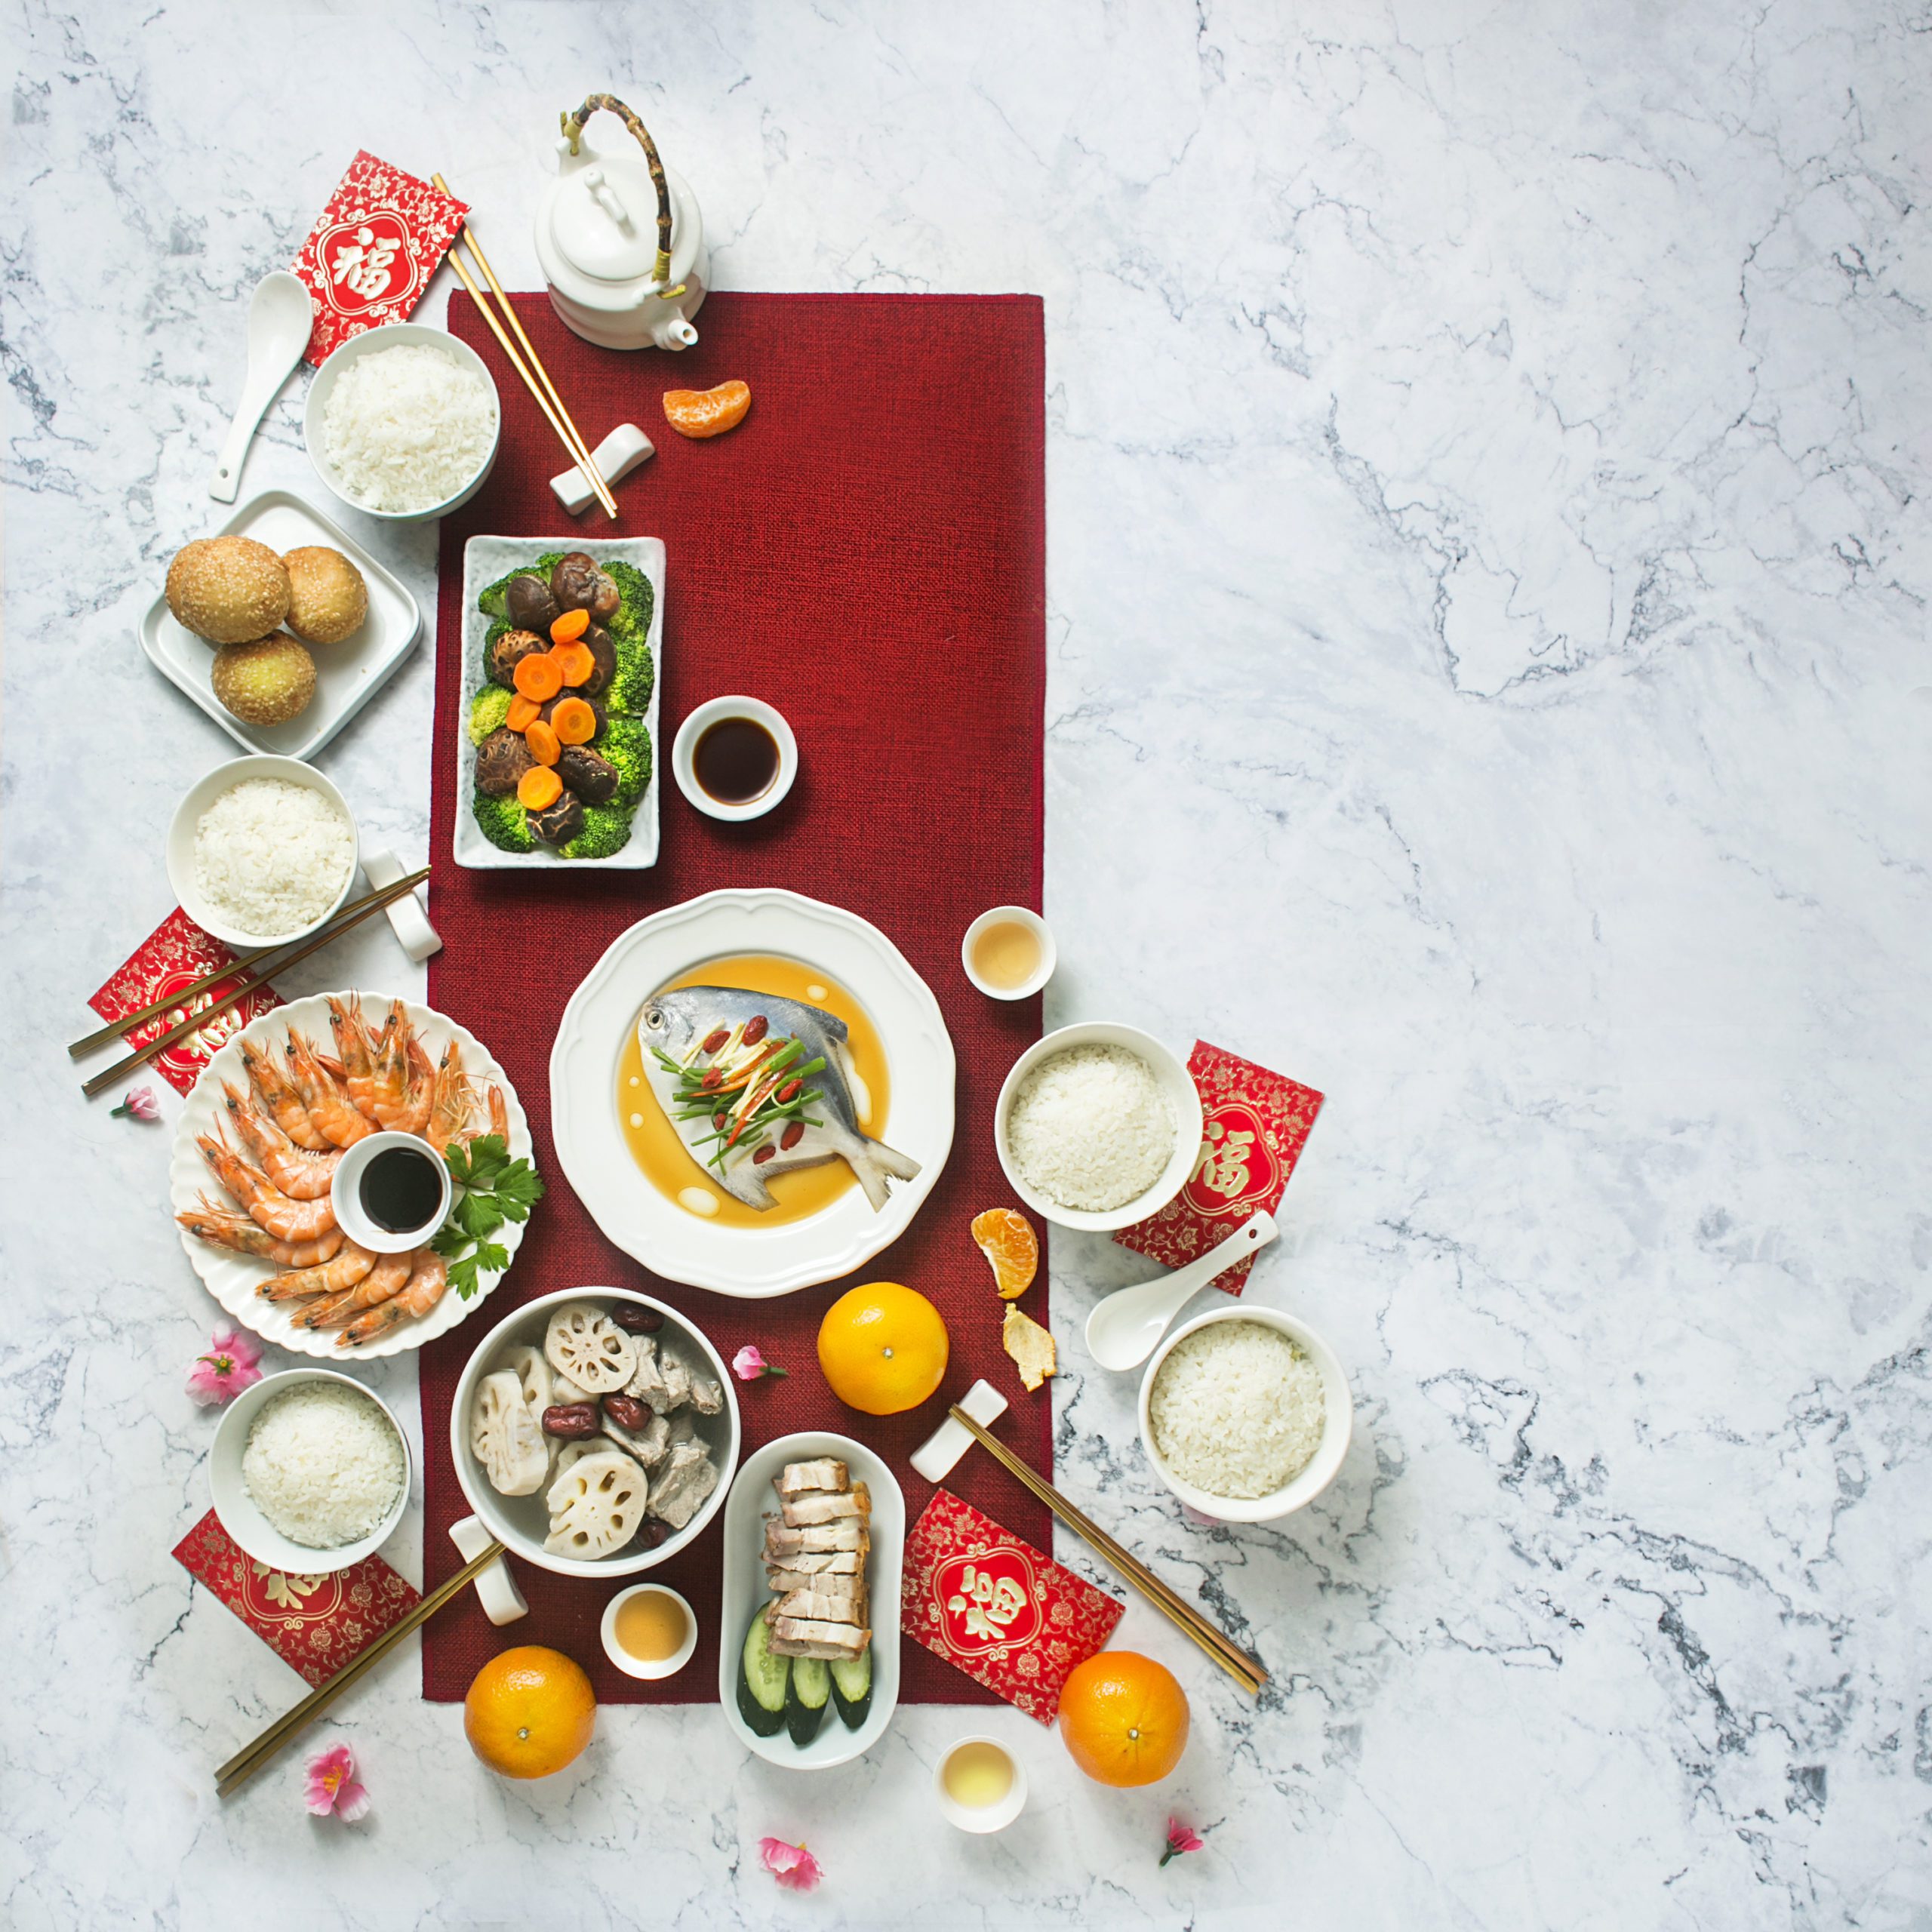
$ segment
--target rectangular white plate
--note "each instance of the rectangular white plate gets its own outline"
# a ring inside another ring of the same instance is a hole
[[[723,1512],[720,1699],[729,1726],[748,1750],[781,1768],[811,1770],[841,1765],[863,1755],[883,1734],[896,1712],[900,1676],[900,1604],[906,1521],[903,1495],[886,1463],[876,1453],[855,1440],[830,1432],[806,1431],[780,1438],[745,1456],[738,1469]],[[872,1503],[869,1577],[872,1613],[872,1700],[864,1723],[856,1730],[848,1729],[834,1705],[828,1707],[816,1738],[803,1749],[794,1745],[786,1729],[761,1738],[749,1730],[738,1712],[737,1682],[743,1641],[752,1617],[770,1598],[761,1552],[765,1518],[780,1513],[773,1482],[786,1463],[832,1457],[846,1462],[852,1482],[866,1484]]]
[[[321,544],[338,549],[358,566],[367,583],[370,611],[361,629],[341,644],[310,647],[318,668],[316,694],[303,714],[281,725],[266,728],[249,725],[231,715],[214,696],[210,677],[215,648],[186,629],[172,616],[164,595],[157,597],[137,627],[139,644],[155,667],[248,751],[310,759],[352,719],[408,655],[421,631],[417,602],[401,582],[328,518],[291,492],[272,489],[248,500],[216,534],[247,535],[281,553],[302,546]]]
[[[576,535],[540,539],[478,535],[465,546],[461,695],[457,712],[458,758],[453,849],[456,863],[472,869],[644,869],[654,865],[658,853],[660,777],[666,753],[658,725],[663,678],[662,635],[665,597],[666,546],[657,538],[614,538],[589,543]],[[552,552],[583,550],[596,559],[611,558],[628,562],[650,580],[654,595],[648,641],[655,672],[645,720],[651,742],[651,777],[633,818],[630,838],[619,852],[602,860],[568,860],[542,845],[530,854],[507,853],[489,841],[477,824],[472,809],[475,750],[466,730],[469,703],[488,678],[484,666],[484,645],[493,620],[477,606],[480,592],[514,570]]]

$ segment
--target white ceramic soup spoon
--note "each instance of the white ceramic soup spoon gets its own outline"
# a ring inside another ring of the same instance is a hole
[[[260,420],[306,348],[314,321],[308,288],[292,272],[281,269],[263,276],[252,294],[248,318],[247,369],[241,398],[209,486],[211,496],[221,502],[234,501],[249,444]]]
[[[1084,1328],[1091,1355],[1102,1367],[1119,1373],[1131,1370],[1146,1360],[1188,1299],[1221,1273],[1275,1239],[1279,1230],[1270,1214],[1260,1211],[1204,1255],[1180,1269],[1150,1281],[1120,1289],[1103,1298],[1091,1311]]]

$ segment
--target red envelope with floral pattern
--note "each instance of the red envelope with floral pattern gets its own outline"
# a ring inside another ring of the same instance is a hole
[[[1104,1647],[1124,1611],[1123,1604],[1032,1548],[955,1496],[942,1488],[935,1494],[906,1540],[903,1575],[902,1629],[928,1648],[1044,1724],[1055,1721],[1063,1682],[1075,1668]]]
[[[300,1574],[278,1572],[248,1556],[233,1543],[211,1509],[174,1550],[175,1558],[314,1687],[325,1682],[414,1608],[421,1594],[377,1555],[371,1556],[348,1569],[333,1574]]]
[[[1187,1064],[1203,1105],[1203,1141],[1193,1169],[1178,1195],[1155,1215],[1115,1234],[1114,1241],[1174,1269],[1197,1259],[1231,1234],[1257,1211],[1273,1211],[1278,1204],[1325,1097],[1318,1092],[1204,1041],[1197,1041]],[[1238,1296],[1253,1264],[1251,1254],[1217,1275],[1213,1285]]]

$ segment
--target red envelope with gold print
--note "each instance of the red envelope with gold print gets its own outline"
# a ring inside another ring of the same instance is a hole
[[[1074,1668],[1104,1647],[1123,1613],[1123,1604],[1016,1537],[969,1504],[943,1488],[937,1492],[906,1540],[903,1577],[902,1629],[938,1655],[1043,1724],[1054,1723],[1063,1683]]]
[[[1204,1107],[1203,1140],[1194,1168],[1178,1195],[1157,1214],[1114,1235],[1115,1241],[1174,1269],[1195,1260],[1225,1238],[1255,1212],[1277,1208],[1323,1102],[1323,1094],[1212,1045],[1198,1041],[1187,1063]],[[1254,1263],[1251,1255],[1225,1270],[1212,1284],[1238,1296]]]
[[[173,1552],[177,1559],[314,1687],[325,1682],[412,1610],[420,1593],[379,1555],[372,1555],[342,1572],[314,1575],[279,1573],[248,1556],[233,1543],[211,1509]]]

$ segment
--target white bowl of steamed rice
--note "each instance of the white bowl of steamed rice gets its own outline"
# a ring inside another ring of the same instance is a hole
[[[224,1411],[210,1453],[210,1481],[214,1509],[225,1531],[247,1555],[285,1574],[324,1574],[347,1569],[372,1554],[396,1531],[408,1503],[411,1477],[408,1440],[387,1406],[358,1381],[331,1370],[298,1368],[266,1377],[238,1395]]]
[[[472,349],[453,335],[424,324],[387,324],[347,339],[324,361],[310,386],[303,410],[304,440],[310,461],[323,482],[346,504],[368,515],[409,523],[439,518],[466,503],[482,485],[494,463],[500,438],[501,414],[497,392],[488,368]]]
[[[360,851],[353,819],[339,789],[319,772],[297,759],[262,753],[230,761],[209,772],[189,790],[175,812],[165,843],[168,881],[181,908],[202,928],[226,944],[245,949],[288,942],[316,931],[346,903],[355,875]]]
[[[1352,1433],[1352,1400],[1341,1364],[1324,1340],[1304,1323],[1277,1309],[1238,1302],[1199,1315],[1177,1329],[1155,1353],[1145,1371],[1138,1398],[1142,1441],[1155,1472],[1182,1502],[1206,1516],[1226,1521],[1260,1522],[1284,1517],[1306,1506],[1324,1491],[1340,1470]]]
[[[1023,1054],[1009,1072],[996,1103],[994,1128],[996,1150],[1008,1180],[1024,1202],[1052,1223],[1081,1231],[1111,1232],[1144,1219],[1167,1204],[1181,1189],[1200,1152],[1203,1114],[1198,1091],[1183,1062],[1160,1042],[1140,1029],[1112,1023],[1084,1023],[1051,1032]]]

